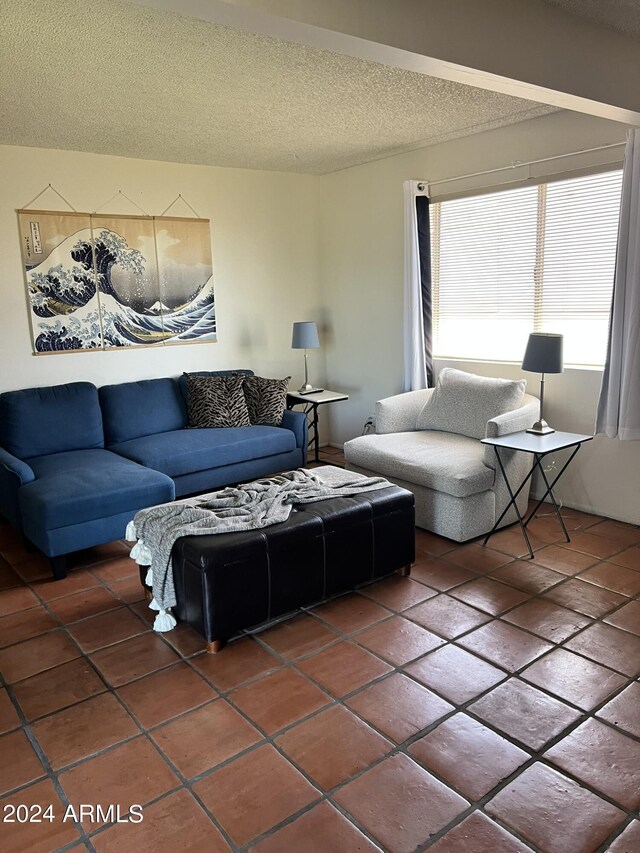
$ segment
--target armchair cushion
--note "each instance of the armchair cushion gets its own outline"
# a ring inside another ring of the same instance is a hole
[[[500,415],[518,408],[524,396],[526,380],[515,381],[477,376],[451,368],[445,368],[440,372],[435,390],[424,405],[417,418],[416,430],[435,430],[453,433],[477,439],[485,438],[488,421]]]
[[[457,497],[464,497],[491,489],[494,483],[495,471],[484,464],[484,446],[478,441],[464,436],[435,431],[414,431],[408,432],[361,436],[344,444],[345,456],[348,463],[386,477],[422,486]]]

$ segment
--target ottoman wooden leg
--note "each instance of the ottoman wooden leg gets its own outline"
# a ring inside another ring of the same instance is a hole
[[[225,640],[215,640],[206,644],[207,649],[207,653],[214,654],[221,652],[225,644]]]
[[[406,577],[410,576],[411,568],[411,564],[402,567],[397,570],[397,574],[402,577]]]

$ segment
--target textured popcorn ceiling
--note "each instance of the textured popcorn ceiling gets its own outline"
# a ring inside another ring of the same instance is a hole
[[[560,7],[567,11],[587,18],[596,22],[617,30],[640,41],[640,0],[544,0],[552,5]]]
[[[0,143],[75,150],[179,162],[323,174],[410,149],[501,126],[553,111],[550,107],[418,74],[134,5],[108,0],[2,0],[0,16]]]

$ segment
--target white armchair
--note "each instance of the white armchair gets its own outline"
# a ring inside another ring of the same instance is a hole
[[[483,432],[470,438],[469,416],[482,417],[482,410],[472,408],[479,399],[486,405],[491,393],[483,395],[483,387],[492,382],[514,385],[500,380],[488,380],[448,369],[440,374],[458,374],[448,378],[458,383],[454,391],[460,390],[462,407],[449,413],[462,430],[437,428],[424,428],[430,418],[424,416],[425,406],[435,389],[408,392],[376,402],[376,433],[355,438],[344,444],[346,468],[371,476],[382,476],[414,493],[416,504],[416,524],[420,527],[456,541],[466,541],[490,531],[509,499],[504,480],[496,465],[494,448],[481,443],[480,437],[495,437],[523,430],[533,425],[539,414],[539,399],[519,391],[517,408],[487,419]],[[501,457],[511,484],[517,488],[528,473],[528,461],[525,454],[503,452]],[[528,482],[516,501],[521,514],[526,509],[529,487]],[[512,508],[501,521],[501,527],[517,521]],[[465,386],[471,389],[467,404]],[[439,382],[438,393],[443,395]]]

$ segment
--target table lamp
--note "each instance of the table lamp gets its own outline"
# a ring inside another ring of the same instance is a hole
[[[319,348],[320,344],[316,324],[315,322],[304,321],[304,322],[293,322],[292,344],[292,348],[297,349],[304,349],[304,383],[298,391],[299,394],[305,394],[318,393],[324,389],[313,387],[308,380],[307,349]]]
[[[522,364],[522,369],[529,372],[541,373],[540,404],[540,419],[526,432],[538,435],[546,435],[556,431],[544,421],[544,395],[545,373],[559,374],[563,372],[563,336],[558,333],[530,333]]]

